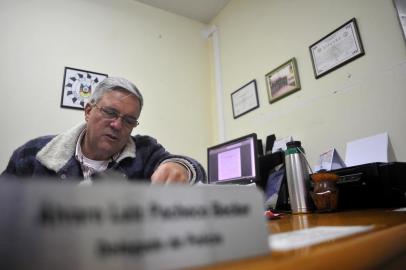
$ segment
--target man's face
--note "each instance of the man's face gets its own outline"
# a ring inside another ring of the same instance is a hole
[[[87,128],[85,136],[82,142],[82,150],[85,156],[91,159],[98,160],[106,160],[122,150],[126,144],[131,133],[133,126],[127,124],[122,117],[133,119],[138,119],[140,112],[140,102],[134,95],[130,95],[127,91],[109,91],[111,92],[106,92],[95,106],[87,104],[85,108],[85,119],[87,123]],[[122,116],[115,118],[107,117],[106,111],[109,112],[113,111],[118,113]]]

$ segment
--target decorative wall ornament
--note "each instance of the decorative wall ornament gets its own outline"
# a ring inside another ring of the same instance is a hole
[[[106,74],[88,71],[69,67],[65,67],[63,84],[62,89],[61,103],[60,107],[67,108],[83,110],[85,105],[98,83],[99,83],[104,79],[109,76]]]

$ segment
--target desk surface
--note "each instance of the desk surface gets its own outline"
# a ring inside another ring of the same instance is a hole
[[[201,270],[230,269],[236,270],[243,269],[347,269],[404,269],[406,262],[406,212],[396,212],[391,209],[376,209],[374,210],[363,210],[328,213],[292,215],[286,214],[281,219],[269,221],[268,226],[271,233],[278,233],[304,229],[319,226],[375,225],[372,231],[357,234],[316,245],[283,252],[274,251],[269,255],[223,263],[197,268]]]

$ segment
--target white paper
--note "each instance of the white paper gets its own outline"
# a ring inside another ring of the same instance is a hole
[[[323,169],[328,171],[338,169],[345,167],[345,165],[340,156],[335,148],[331,148],[326,152],[321,154],[319,160],[319,164],[315,166],[315,171],[319,171],[319,170]]]
[[[372,226],[320,226],[308,229],[301,230],[290,232],[283,233],[273,234],[269,236],[269,246],[271,250],[285,251],[287,250],[300,248],[321,243],[327,241],[370,230],[374,227]]]
[[[285,151],[287,148],[286,143],[291,141],[293,140],[292,136],[288,136],[283,138],[275,140],[272,150],[272,153],[274,153],[280,150],[281,150]]]
[[[346,155],[345,162],[346,166],[352,166],[376,162],[388,162],[388,154],[389,140],[388,133],[386,132],[380,134],[360,139],[347,143],[346,151]]]
[[[345,163],[344,162],[341,158],[341,157],[336,149],[334,149],[333,158],[331,168],[333,170],[342,168],[346,167]]]

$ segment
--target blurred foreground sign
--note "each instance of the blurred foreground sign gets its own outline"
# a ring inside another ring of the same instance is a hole
[[[0,269],[172,269],[197,266],[227,260],[264,254],[268,253],[268,234],[263,213],[263,199],[256,187],[218,186],[153,186],[141,184],[101,184],[88,187],[50,182],[31,181],[27,184],[6,182],[0,183]]]

